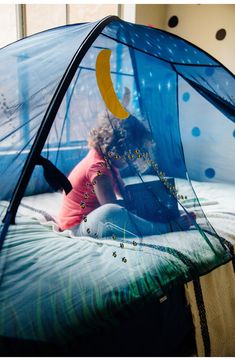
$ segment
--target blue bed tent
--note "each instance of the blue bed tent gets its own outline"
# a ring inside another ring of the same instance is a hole
[[[114,16],[110,16],[98,22],[63,26],[36,34],[9,45],[0,50],[0,123],[0,150],[1,200],[9,202],[8,208],[1,212],[1,247],[8,231],[14,223],[18,207],[23,196],[53,191],[52,187],[45,180],[44,175],[46,166],[54,173],[55,169],[51,169],[51,163],[61,172],[67,176],[72,169],[88,152],[87,138],[92,128],[96,127],[98,113],[107,111],[112,113],[97,82],[97,57],[104,51],[109,51],[110,59],[104,56],[101,62],[110,61],[110,74],[105,69],[100,78],[110,76],[116,95],[116,107],[122,107],[121,103],[126,88],[130,89],[131,99],[125,110],[128,114],[128,118],[119,120],[124,123],[132,116],[137,117],[151,134],[152,142],[147,151],[148,159],[138,160],[138,153],[132,154],[134,167],[129,166],[126,176],[133,176],[133,170],[140,175],[146,174],[154,176],[164,183],[164,177],[178,178],[187,180],[187,192],[183,195],[172,193],[182,211],[188,213],[182,202],[191,196],[195,197],[195,207],[201,208],[190,180],[212,182],[235,182],[234,156],[235,152],[235,76],[216,60],[197,47],[185,40],[165,31],[126,22]],[[206,243],[213,254],[211,264],[196,270],[196,274],[202,274],[232,257],[228,243],[217,234],[201,210],[201,224],[195,223],[195,227],[201,235],[202,242]],[[214,235],[214,244],[208,239],[208,234]],[[130,146],[127,139],[126,148],[128,154]],[[61,176],[62,185],[69,186]]]

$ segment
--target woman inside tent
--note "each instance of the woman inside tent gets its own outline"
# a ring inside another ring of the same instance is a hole
[[[126,235],[140,237],[148,235],[160,234],[180,230],[187,230],[192,225],[194,218],[194,214],[182,215],[175,221],[173,227],[169,223],[151,222],[137,216],[119,204],[117,196],[125,197],[123,183],[119,170],[128,165],[130,152],[145,147],[151,140],[150,134],[143,124],[132,115],[124,121],[116,118],[111,118],[107,112],[99,121],[97,128],[92,130],[89,137],[88,142],[90,150],[85,158],[77,164],[68,177],[73,187],[72,191],[67,195],[63,194],[63,200],[58,219],[60,230],[71,229],[75,235],[82,236],[88,235],[99,238],[112,236],[123,237],[125,232]]]

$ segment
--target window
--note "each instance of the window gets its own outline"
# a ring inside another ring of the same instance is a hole
[[[95,21],[99,20],[109,15],[118,15],[120,12],[120,5],[116,4],[0,4],[0,48],[23,37],[45,30],[55,27],[68,24]]]
[[[25,4],[25,16],[26,30],[26,34],[29,35],[45,30],[62,25],[66,25],[66,4],[38,4],[40,5],[32,4]]]
[[[17,40],[17,8],[15,4],[0,4],[0,47],[2,47],[8,44]]]
[[[111,15],[118,15],[119,10],[118,8],[118,4],[72,4],[68,5],[68,19],[69,23],[78,23],[83,22],[96,21],[101,19],[106,16]]]

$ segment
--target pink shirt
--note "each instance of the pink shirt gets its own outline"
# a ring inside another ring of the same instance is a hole
[[[71,183],[73,188],[68,195],[63,194],[63,200],[58,219],[58,223],[61,230],[69,229],[81,223],[85,216],[95,209],[100,206],[97,198],[94,192],[94,186],[95,178],[100,175],[98,174],[107,175],[111,177],[114,188],[115,190],[115,182],[111,170],[107,168],[107,166],[101,154],[99,154],[93,147],[89,152],[85,158],[80,162],[75,167],[71,172],[68,178]],[[119,172],[115,168],[114,170],[119,180],[120,178]]]

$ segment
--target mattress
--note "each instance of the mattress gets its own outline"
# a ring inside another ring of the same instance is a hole
[[[190,197],[181,203],[189,210],[196,211],[198,219],[200,218],[202,209],[213,228],[223,237],[234,244],[235,242],[235,185],[230,183],[222,183],[200,182],[192,181],[192,186],[195,192],[194,194],[186,180],[182,179],[176,179],[176,187],[179,191],[180,194],[190,194]],[[54,221],[53,229],[56,231],[57,229],[56,225],[57,213],[62,201],[61,193],[57,192],[53,193],[48,193],[25,197],[23,199],[21,203],[20,214],[29,217],[37,219],[42,223],[50,221]],[[200,209],[197,205],[199,201]]]
[[[213,268],[222,263],[227,262],[230,256],[213,236],[208,234],[208,238],[214,246],[218,257],[212,252],[207,242],[201,242],[200,233],[194,230],[172,233],[165,235],[145,237],[140,245],[134,246],[132,241],[127,239],[124,248],[120,248],[119,240],[107,239],[98,240],[90,237],[73,237],[69,231],[58,232],[55,221],[61,197],[61,193],[53,193],[22,198],[15,225],[11,225],[5,241],[0,260],[3,267],[0,292],[0,335],[24,339],[58,342],[64,343],[81,335],[85,335],[108,325],[118,325],[118,312],[126,305],[134,305],[137,300],[146,300],[151,296],[161,301],[170,289],[194,278],[199,268],[201,273],[208,271],[208,264]],[[202,206],[216,229],[223,232],[232,241],[234,236],[234,220],[235,210],[230,198],[235,194],[235,187],[216,185],[214,188],[206,184],[200,185],[195,183],[198,194],[202,199]],[[198,259],[198,248],[203,252],[203,258]],[[185,183],[179,179],[179,186],[183,189]],[[1,208],[6,207],[7,203],[1,202]],[[188,208],[193,201],[189,198]]]
[[[203,182],[199,182],[193,181],[192,185],[198,198],[202,209],[210,223],[219,235],[226,239],[234,245],[235,243],[235,185],[230,183],[221,183]],[[187,192],[188,184],[185,180],[179,179],[177,181],[177,186],[181,193]],[[190,202],[193,206],[193,199],[187,201],[187,207],[190,211]],[[200,216],[200,212],[198,212],[197,216]]]

